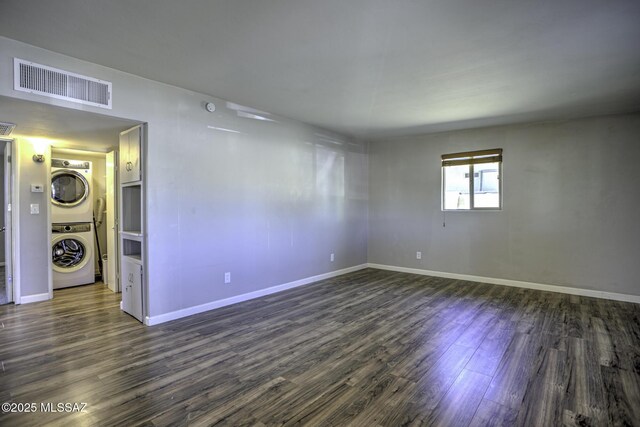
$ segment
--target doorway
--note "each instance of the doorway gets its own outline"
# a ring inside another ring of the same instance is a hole
[[[103,284],[114,293],[119,291],[117,276],[117,253],[115,233],[116,216],[115,165],[116,151],[102,152],[64,148],[58,148],[54,144],[51,148],[51,192],[52,262],[52,280],[53,290],[94,283]]]
[[[54,297],[52,279],[52,242],[53,234],[51,224],[51,157],[71,157],[74,151],[85,152],[98,157],[105,163],[110,152],[113,157],[111,164],[117,166],[115,154],[119,146],[120,133],[140,123],[140,121],[109,116],[97,113],[0,96],[0,120],[17,124],[11,135],[15,160],[13,166],[15,199],[13,212],[14,232],[13,263],[14,267],[13,286],[5,287],[9,292],[13,287],[13,299],[16,304],[44,301]],[[91,245],[95,254],[91,271],[98,280],[105,276],[112,284],[107,291],[116,293],[120,291],[117,286],[118,278],[114,269],[118,256],[114,253],[109,271],[113,272],[111,279],[102,267],[102,256],[119,244],[116,235],[105,238],[106,227],[118,228],[116,223],[107,224],[104,220],[97,228],[100,251]],[[120,192],[115,190],[111,196],[116,196]],[[91,222],[93,231],[93,216],[87,222]],[[39,156],[40,160],[35,160],[35,153]],[[113,175],[117,180],[118,172]]]

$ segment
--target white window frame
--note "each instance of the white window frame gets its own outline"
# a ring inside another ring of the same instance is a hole
[[[502,149],[490,149],[488,150],[483,150],[463,152],[442,155],[441,178],[442,176],[441,197],[441,210],[449,212],[454,211],[459,212],[482,211],[501,211],[503,208],[503,182],[502,178],[503,166],[503,162]],[[498,207],[474,207],[475,171],[474,164],[498,163],[498,181],[499,203]],[[446,177],[445,168],[453,166],[469,166],[469,209],[445,209]]]

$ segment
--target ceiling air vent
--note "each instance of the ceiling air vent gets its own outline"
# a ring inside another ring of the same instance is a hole
[[[97,79],[30,62],[16,58],[14,58],[14,89],[17,90],[88,105],[111,109],[111,97],[112,83]]]
[[[0,135],[5,136],[10,135],[13,130],[16,126],[15,124],[10,123],[0,122]]]

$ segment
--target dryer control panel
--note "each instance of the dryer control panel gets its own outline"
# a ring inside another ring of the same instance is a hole
[[[59,168],[76,169],[87,169],[85,170],[91,169],[91,162],[87,161],[56,159],[55,158],[51,160],[51,167]]]

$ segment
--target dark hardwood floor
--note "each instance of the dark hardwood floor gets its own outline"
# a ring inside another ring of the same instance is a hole
[[[0,425],[258,425],[308,425],[399,426],[410,425],[477,426],[485,425],[568,426],[640,425],[640,306],[627,303],[369,269],[153,327],[145,327],[118,309],[119,297],[99,285],[56,291],[53,301],[19,306],[0,306],[0,362],[0,402],[37,403],[38,413],[0,414]],[[41,413],[40,403],[86,402],[84,413]]]

